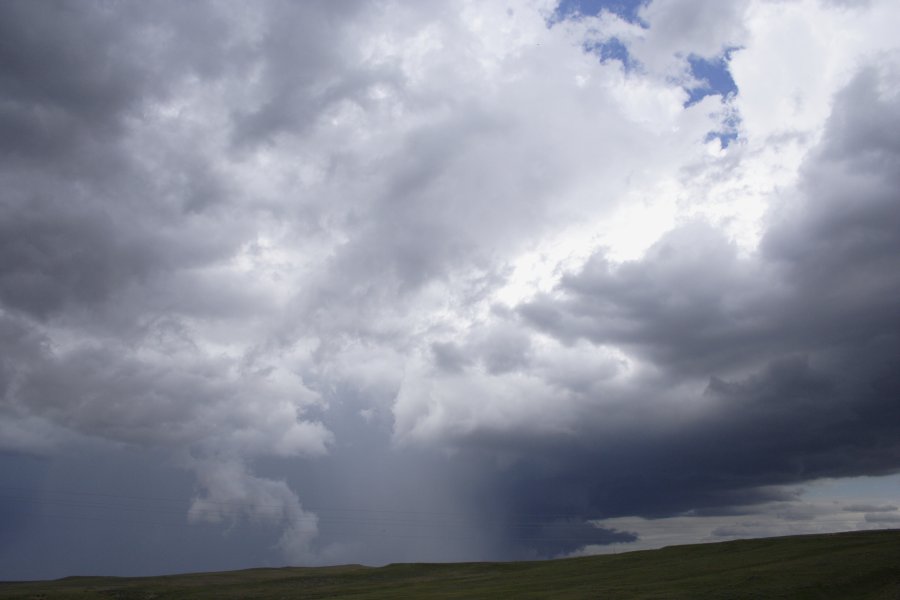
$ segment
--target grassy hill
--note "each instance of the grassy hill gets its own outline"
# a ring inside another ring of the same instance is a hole
[[[538,562],[426,564],[395,564],[375,569],[356,565],[320,568],[253,569],[241,571],[140,578],[73,577],[47,582],[0,583],[0,598],[53,599],[59,598],[141,600],[172,598],[199,599],[263,598],[350,598],[357,599],[434,598],[592,598],[616,599],[653,598],[814,599],[900,599],[900,530],[746,540],[683,546],[621,554]]]

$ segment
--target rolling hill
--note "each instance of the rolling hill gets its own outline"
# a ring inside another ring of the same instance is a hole
[[[59,598],[141,600],[170,598],[203,599],[351,598],[356,599],[418,598],[544,598],[673,599],[677,598],[792,599],[837,598],[900,599],[900,530],[874,531],[747,540],[680,546],[620,554],[535,562],[426,564],[394,564],[377,568],[354,565],[318,568],[251,569],[241,571],[133,578],[99,577],[70,577],[53,581],[0,583],[0,599],[16,598],[50,600]]]

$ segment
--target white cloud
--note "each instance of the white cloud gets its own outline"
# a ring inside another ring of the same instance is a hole
[[[313,513],[303,509],[295,493],[282,481],[276,481],[253,476],[239,460],[192,460],[190,466],[197,474],[202,496],[194,498],[188,513],[189,519],[194,522],[235,522],[242,517],[252,521],[273,524],[282,528],[282,533],[278,543],[288,560],[300,563],[316,560],[311,544],[318,534],[318,517]]]

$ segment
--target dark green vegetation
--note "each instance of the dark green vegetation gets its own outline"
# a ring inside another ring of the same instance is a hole
[[[250,598],[346,598],[367,599],[390,598],[685,598],[900,599],[900,530],[762,539],[684,546],[620,554],[540,562],[428,564],[397,564],[379,568],[352,566],[315,568],[254,569],[242,571],[140,578],[74,577],[48,582],[0,583],[0,598],[154,599],[171,598],[211,599]]]

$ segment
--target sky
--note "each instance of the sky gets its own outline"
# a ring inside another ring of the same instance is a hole
[[[0,13],[0,580],[90,575],[142,575],[263,566],[550,558],[749,537],[893,527],[900,525],[900,27],[900,4],[892,0],[415,1],[363,0],[140,2],[7,0]]]

